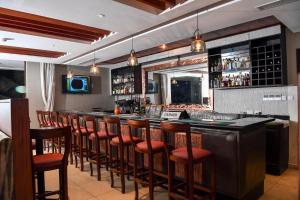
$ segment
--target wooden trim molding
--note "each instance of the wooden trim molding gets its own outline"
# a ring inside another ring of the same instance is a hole
[[[52,38],[71,41],[85,43],[90,43],[111,33],[110,31],[92,27],[83,25],[60,20],[46,17],[23,12],[8,9],[0,7],[0,30],[32,35]]]
[[[130,6],[147,12],[158,15],[159,14],[165,10],[169,8],[171,8],[177,5],[177,4],[186,2],[188,0],[114,0],[114,1]]]
[[[0,45],[0,53],[17,54],[22,55],[35,56],[42,57],[53,58],[57,58],[66,54],[65,52],[50,51],[46,50],[33,49],[27,48],[18,47],[8,46]]]

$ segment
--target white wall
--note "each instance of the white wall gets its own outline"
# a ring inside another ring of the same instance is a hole
[[[31,128],[38,128],[39,126],[37,119],[36,112],[36,110],[43,110],[44,108],[44,104],[42,98],[41,88],[40,69],[40,65],[39,63],[31,62],[27,62],[26,65],[26,76],[25,74],[26,80],[26,96],[29,100],[29,113],[31,122],[30,125]]]
[[[99,80],[94,82],[95,86],[94,86],[97,91],[97,94],[80,95],[62,94],[62,74],[67,74],[67,67],[63,65],[56,65],[55,74],[56,87],[55,90],[55,103],[54,110],[70,110],[91,111],[95,107],[100,107],[107,110],[113,109],[114,105],[113,97],[110,96],[110,74],[108,69],[102,68],[101,71]],[[42,98],[41,90],[40,69],[40,64],[33,62],[27,62],[26,67],[26,96],[29,100],[29,110],[31,122],[31,128],[38,128],[38,123],[36,115],[36,110],[44,110],[44,106]],[[88,67],[69,67],[75,74],[82,75],[88,75],[90,76]]]

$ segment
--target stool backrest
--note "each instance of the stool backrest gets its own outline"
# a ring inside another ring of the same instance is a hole
[[[70,115],[69,115],[71,127],[72,129],[72,131],[79,131],[81,134],[80,124],[79,117],[80,116],[76,114],[72,114]]]
[[[83,123],[87,133],[89,132],[88,129],[88,123],[92,123],[93,132],[95,133],[97,132],[96,125],[96,121],[95,117],[89,116],[83,116],[82,119],[83,119]]]
[[[45,126],[50,126],[51,124],[51,119],[50,112],[48,111],[42,111],[43,118],[44,120]]]
[[[189,163],[192,163],[193,157],[192,151],[191,132],[190,125],[182,123],[176,123],[172,122],[162,121],[160,124],[161,129],[164,137],[165,139],[170,134],[175,134],[174,136],[174,138],[177,133],[185,133],[186,140],[186,144],[188,156],[188,160],[192,161]]]
[[[134,141],[133,140],[132,131],[135,130],[141,129],[145,129],[146,138],[148,153],[150,155],[152,155],[152,149],[151,140],[150,127],[149,120],[142,120],[128,119],[127,121],[129,128],[129,133],[132,144],[135,145]]]
[[[64,138],[64,152],[63,163],[64,161],[66,165],[68,161],[68,156],[70,152],[71,138],[71,129],[68,125],[68,127],[59,128],[53,127],[44,128],[36,129],[30,129],[30,137],[31,139],[40,140],[46,140],[58,138]]]
[[[58,112],[54,111],[52,112],[50,112],[50,122],[52,126],[54,126],[59,127],[58,122]]]
[[[58,113],[58,126],[61,127],[65,127],[70,126],[69,117],[70,116],[66,113]]]
[[[41,127],[45,126],[46,122],[45,124],[45,121],[43,114],[43,111],[37,110],[36,112],[39,125]]]
[[[116,129],[116,132],[115,132],[119,139],[121,145],[123,145],[123,141],[121,131],[120,119],[116,117],[107,116],[106,115],[103,119],[105,126],[105,130],[108,137],[109,134],[108,125],[110,125],[110,127],[114,127],[115,125]]]

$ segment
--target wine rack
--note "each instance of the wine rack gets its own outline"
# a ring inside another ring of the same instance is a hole
[[[112,95],[124,95],[141,94],[142,92],[142,88],[141,69],[141,65],[137,65],[139,66],[131,67],[124,67],[111,70],[111,81]]]
[[[209,87],[215,89],[238,88],[261,87],[281,86],[287,84],[285,38],[284,30],[281,34],[267,37],[248,41],[222,47],[213,48],[208,50],[209,81]],[[235,80],[233,85],[231,80]],[[230,63],[230,67],[226,66]],[[241,67],[242,62],[243,66]]]

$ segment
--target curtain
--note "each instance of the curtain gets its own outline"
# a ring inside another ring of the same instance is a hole
[[[41,84],[42,98],[44,103],[45,109],[45,111],[53,111],[54,104],[55,90],[55,66],[54,64],[44,63],[40,63],[40,68]]]
[[[165,74],[161,74],[161,79],[162,77],[161,82],[162,84],[161,85],[162,101],[163,104],[167,104],[168,90],[168,76]]]

